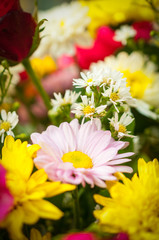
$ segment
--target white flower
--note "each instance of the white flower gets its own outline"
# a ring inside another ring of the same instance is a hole
[[[136,34],[136,30],[132,27],[128,25],[124,25],[119,28],[121,29],[117,29],[115,32],[114,40],[116,41],[120,41],[123,45],[126,45],[127,43],[127,39],[130,38],[134,37]]]
[[[70,111],[78,116],[76,117],[84,116],[83,121],[82,119],[82,124],[84,121],[86,117],[87,119],[87,117],[91,119],[92,120],[95,114],[100,114],[104,111],[107,106],[108,105],[103,105],[96,107],[95,108],[94,98],[94,94],[92,93],[91,99],[86,96],[87,95],[81,96],[82,102],[83,103],[76,103],[72,105],[72,111]]]
[[[108,89],[106,89],[102,95],[107,98],[108,97],[110,101],[114,106],[117,112],[119,112],[118,108],[116,107],[117,103],[121,104],[126,103],[130,106],[136,106],[136,100],[132,98],[131,94],[130,93],[130,88],[128,87],[126,87],[126,83],[124,79],[121,79],[121,80],[113,84],[113,82]]]
[[[111,126],[113,126],[115,131],[119,132],[118,133],[118,135],[119,141],[122,137],[126,136],[127,137],[134,137],[134,136],[129,134],[130,132],[131,131],[127,131],[126,127],[135,119],[131,117],[129,113],[122,113],[124,114],[120,117],[120,121],[119,118],[118,114],[119,113],[115,112],[115,117],[114,117],[110,119],[109,118]]]
[[[75,44],[85,46],[90,45],[92,40],[87,30],[86,30],[89,23],[91,19],[87,16],[88,8],[83,6],[77,1],[73,1],[70,3],[65,3],[61,5],[48,10],[39,12],[39,18],[49,20],[45,24],[45,30],[41,33],[45,36],[42,39],[39,47],[34,55],[38,57],[42,57],[45,55],[49,55],[54,58],[59,57],[65,54],[73,56],[75,53]]]
[[[91,87],[94,86],[98,86],[100,85],[102,81],[102,77],[94,71],[95,72],[86,72],[85,75],[82,71],[80,74],[82,78],[77,79],[73,79],[73,85],[77,88],[82,88],[86,87],[86,92],[89,93],[91,92]]]
[[[80,94],[80,92],[78,93],[74,92],[70,90],[66,90],[65,93],[64,98],[61,93],[54,93],[54,95],[55,99],[51,99],[51,102],[53,107],[58,108],[64,105],[70,104],[71,105],[76,102],[76,101],[78,98]]]
[[[13,127],[14,129],[18,122],[19,121],[18,116],[15,111],[13,112],[8,112],[8,114],[5,110],[1,110],[1,119],[3,120],[0,120],[0,131],[1,141],[3,144],[5,132],[8,135],[14,136],[14,133],[12,131]]]
[[[112,56],[105,58],[104,63],[105,61],[105,65],[107,65],[114,69],[121,71],[127,79],[127,84],[130,88],[130,92],[132,96],[133,97],[144,102],[150,106],[145,107],[146,110],[150,109],[150,107],[154,107],[157,109],[159,106],[159,96],[158,92],[159,86],[159,72],[157,72],[157,69],[155,64],[149,60],[148,56],[145,55],[139,52],[134,52],[129,55],[129,54],[125,52],[121,52],[116,56]],[[142,111],[142,107],[140,108],[144,115],[145,115],[146,111]],[[152,118],[155,118],[154,114],[152,114]],[[149,114],[149,117],[151,117],[151,114]],[[99,64],[101,63],[96,63]],[[136,107],[138,106],[137,104]]]
[[[111,68],[102,61],[99,61],[98,65],[96,65],[96,63],[91,64],[91,67],[90,67],[92,74],[97,74],[95,75],[99,76],[100,81],[98,81],[101,87],[102,86],[108,86],[112,84],[115,84],[117,82],[121,82],[126,80],[126,78],[123,78],[123,73],[121,73],[121,72]]]

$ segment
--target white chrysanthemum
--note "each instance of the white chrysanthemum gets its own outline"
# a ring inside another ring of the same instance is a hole
[[[51,99],[52,106],[56,108],[58,108],[65,105],[69,104],[71,105],[76,102],[76,101],[78,98],[80,94],[80,92],[78,93],[74,92],[70,90],[66,90],[65,93],[64,98],[61,93],[54,93],[54,98],[56,99]]]
[[[75,53],[75,44],[85,46],[89,45],[91,42],[91,37],[86,29],[91,19],[87,16],[88,8],[83,6],[77,1],[74,1],[68,4],[66,3],[48,10],[39,12],[39,18],[49,20],[45,24],[45,28],[42,34],[44,36],[41,42],[39,47],[34,55],[38,57],[42,57],[45,55],[50,55],[53,57],[58,57],[64,54],[73,56]]]
[[[89,71],[85,73],[81,72],[80,74],[82,78],[77,79],[73,79],[73,85],[77,88],[85,88],[86,86],[86,92],[89,93],[90,93],[92,85],[93,86],[99,86],[102,82],[102,76],[97,72],[93,71],[95,72],[89,72]]]
[[[131,124],[130,123],[135,119],[131,117],[129,113],[123,113],[121,117],[120,118],[119,120],[119,116],[117,112],[115,112],[115,116],[113,118],[109,119],[110,121],[110,125],[113,126],[114,129],[118,134],[119,141],[122,137],[126,136],[127,137],[135,137],[131,135],[130,136],[130,131],[127,131],[127,126]]]
[[[8,112],[8,114],[5,110],[1,110],[1,114],[0,127],[0,131],[1,141],[3,144],[5,132],[8,135],[14,136],[14,133],[12,131],[13,127],[14,129],[18,122],[19,121],[18,116],[15,111],[13,112]]]
[[[155,64],[150,61],[146,61],[148,60],[147,56],[146,56],[139,52],[134,52],[129,55],[129,54],[125,52],[120,52],[116,57],[112,56],[105,58],[105,63],[107,64],[114,69],[121,71],[127,79],[127,85],[130,86],[130,91],[132,96],[136,98],[144,101],[153,106],[159,107],[159,96],[158,92],[159,86],[159,74],[157,71],[156,73],[156,68]]]
[[[84,122],[84,119],[88,117],[88,118],[93,119],[94,115],[100,114],[104,112],[106,107],[107,107],[107,105],[103,105],[96,107],[95,108],[94,98],[94,94],[92,93],[91,99],[86,96],[87,95],[81,96],[82,102],[83,103],[74,103],[72,106],[72,111],[70,111],[78,116],[76,117],[84,116],[83,120],[81,121]]]
[[[124,46],[125,45],[127,44],[127,39],[134,37],[136,35],[136,31],[132,26],[126,25],[121,26],[119,29],[118,28],[115,32],[114,40],[117,41],[121,42]]]

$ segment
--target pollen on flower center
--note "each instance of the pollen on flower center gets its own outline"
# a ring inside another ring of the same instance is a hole
[[[64,20],[61,20],[60,25],[62,27],[64,27],[65,23]]]
[[[11,126],[12,125],[8,122],[2,122],[0,125],[0,130],[1,130],[4,129],[2,130],[8,131]]]
[[[89,83],[93,81],[91,78],[87,80],[87,83]]]
[[[84,107],[83,112],[86,116],[86,114],[91,114],[95,112],[95,108],[90,106],[86,106],[87,107]]]
[[[114,92],[115,93],[111,93],[110,98],[112,101],[115,101],[119,99],[119,98],[118,94]]]
[[[126,127],[124,125],[120,124],[119,123],[119,128],[118,132],[120,132],[125,133],[126,131]]]
[[[75,168],[91,168],[93,167],[92,160],[89,156],[82,152],[78,151],[72,151],[74,152],[69,152],[64,154],[62,157],[63,162],[68,162],[72,163]]]

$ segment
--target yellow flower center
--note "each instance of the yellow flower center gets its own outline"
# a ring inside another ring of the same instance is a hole
[[[149,87],[150,83],[151,85],[153,81],[153,79],[148,77],[141,71],[137,71],[133,73],[132,73],[128,70],[124,70],[126,71],[121,71],[124,73],[124,77],[128,78],[127,79],[127,86],[130,87],[130,92],[132,96],[132,97],[140,99],[142,99],[142,98],[144,95],[145,90]]]
[[[126,127],[124,125],[120,124],[119,123],[119,128],[118,132],[120,132],[125,133],[126,131]]]
[[[11,126],[12,125],[8,122],[2,122],[0,125],[0,130],[5,129],[3,130],[8,131]]]
[[[88,114],[95,113],[95,108],[90,106],[85,106],[87,107],[84,107],[83,111],[84,115]]]
[[[60,25],[60,27],[64,27],[65,24],[64,20],[61,20]]]
[[[88,83],[92,82],[93,80],[92,79],[88,79],[87,82]]]
[[[115,100],[116,102],[119,98],[118,94],[114,92],[115,93],[111,93],[110,98],[111,100],[115,102]]]
[[[92,160],[89,156],[82,152],[78,151],[72,151],[74,152],[69,152],[64,154],[62,157],[63,162],[68,162],[72,163],[75,168],[91,168],[93,167]]]

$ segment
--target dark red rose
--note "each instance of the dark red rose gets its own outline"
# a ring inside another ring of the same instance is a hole
[[[10,11],[12,10],[16,10],[20,9],[20,7],[19,0],[0,0],[0,17],[4,16],[6,14]]]
[[[140,39],[149,40],[151,38],[150,33],[152,31],[153,27],[152,28],[152,23],[147,21],[143,21],[139,22],[136,22],[132,25],[133,27],[136,31],[135,41],[136,40]]]
[[[113,39],[114,35],[114,31],[110,28],[105,26],[98,28],[97,36],[92,47],[88,48],[82,48],[78,46],[76,48],[77,61],[79,65],[82,69],[88,69],[90,65],[92,62],[96,62],[99,60],[104,60],[105,57],[110,55],[113,54],[114,54],[114,52],[122,46],[120,42],[117,42]]]
[[[0,18],[0,57],[1,59],[6,58],[6,59],[15,63],[21,61],[28,56],[29,53],[33,42],[33,39],[36,27],[36,24],[34,20],[31,15],[31,14],[24,12],[20,10],[14,10],[7,13],[7,14]]]

